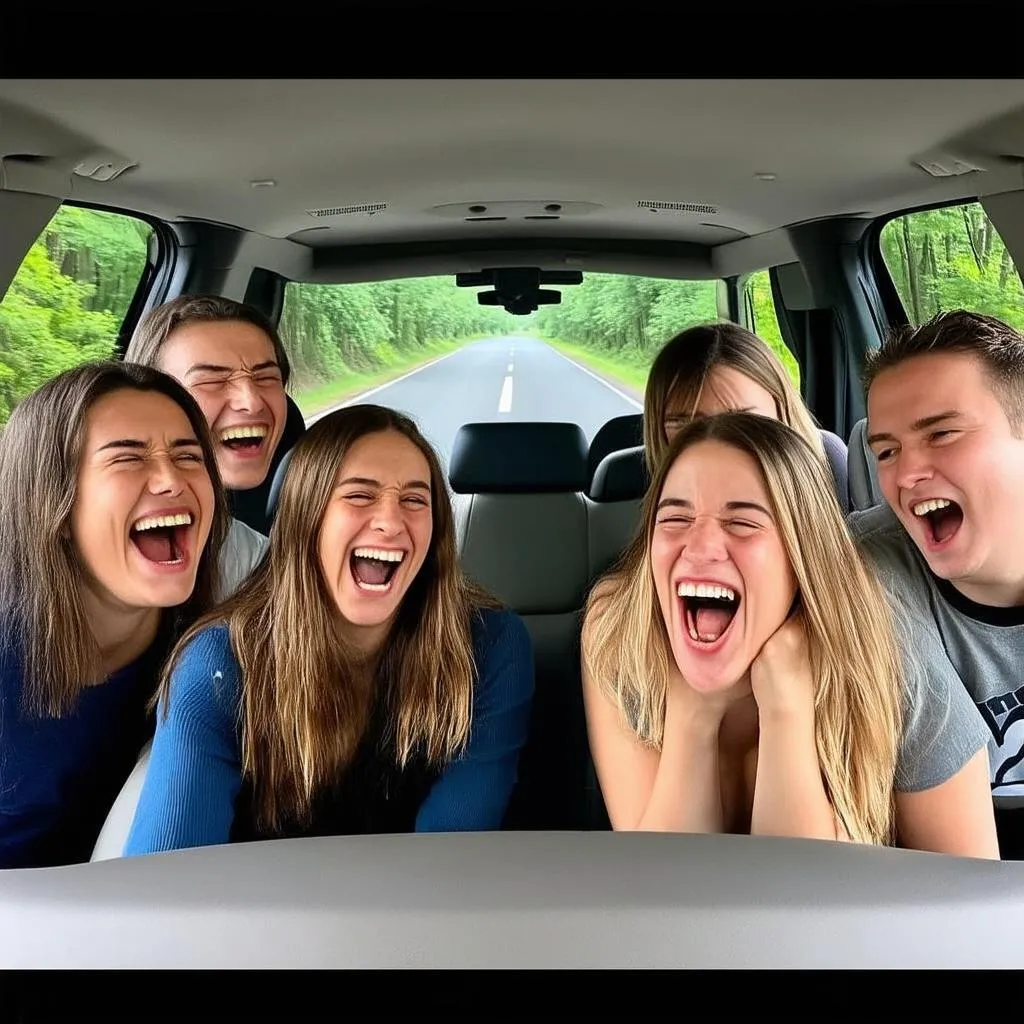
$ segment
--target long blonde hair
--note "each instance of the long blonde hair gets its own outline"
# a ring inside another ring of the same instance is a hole
[[[759,466],[772,505],[779,532],[795,576],[807,630],[811,668],[815,682],[815,731],[821,773],[830,801],[851,838],[864,843],[889,843],[893,837],[894,780],[902,727],[903,680],[895,622],[879,582],[863,560],[849,534],[824,463],[795,431],[776,420],[747,413],[725,413],[692,421],[671,441],[645,497],[641,525],[620,563],[597,583],[587,602],[584,656],[588,673],[616,705],[642,744],[661,749],[672,650],[655,591],[650,558],[657,506],[669,470],[683,452],[702,441],[719,441],[751,456]]]
[[[499,605],[469,581],[459,569],[451,504],[438,458],[410,418],[382,406],[362,405],[341,409],[317,421],[296,444],[283,482],[267,554],[234,596],[183,636],[170,659],[159,691],[166,710],[172,667],[190,639],[205,626],[226,620],[242,677],[241,727],[243,773],[253,784],[256,823],[272,828],[307,819],[317,789],[333,781],[352,759],[368,725],[374,686],[385,686],[396,702],[388,710],[400,765],[420,748],[433,763],[450,760],[464,745],[470,728],[475,670],[471,633],[472,617],[477,609]],[[340,464],[350,447],[363,436],[383,431],[397,431],[418,447],[430,466],[433,533],[426,558],[403,600],[372,679],[368,679],[364,658],[339,637],[337,607],[324,579],[319,557],[319,532]]]
[[[690,327],[674,337],[660,350],[649,372],[644,399],[644,441],[649,470],[653,474],[655,465],[669,445],[664,423],[669,405],[695,411],[713,370],[723,366],[734,369],[764,388],[774,399],[778,419],[795,430],[824,461],[826,457],[819,429],[779,358],[761,338],[736,323],[727,321]]]

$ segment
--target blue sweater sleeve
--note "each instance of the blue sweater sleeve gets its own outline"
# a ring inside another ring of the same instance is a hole
[[[420,807],[416,821],[416,832],[499,830],[516,780],[519,755],[527,736],[535,680],[532,642],[522,618],[511,612],[484,611],[484,626],[478,635],[476,649],[478,674],[469,740],[461,755],[446,768]]]
[[[236,727],[241,674],[231,649],[227,626],[213,626],[200,632],[184,650],[172,674],[168,708],[160,703],[150,761],[123,855],[130,856],[228,842],[234,815],[234,802],[242,783]]]

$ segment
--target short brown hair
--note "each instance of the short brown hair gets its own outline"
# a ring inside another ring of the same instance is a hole
[[[874,352],[870,353],[866,362],[863,380],[866,392],[882,372],[891,369],[916,356],[943,353],[957,353],[976,356],[981,362],[990,380],[992,387],[1010,422],[1015,428],[1024,423],[1024,335],[994,316],[958,309],[939,313],[920,326],[906,325],[893,329]]]
[[[191,323],[237,321],[251,324],[265,333],[271,341],[284,384],[288,384],[291,364],[275,326],[261,311],[249,305],[216,295],[182,295],[151,310],[137,325],[124,356],[125,361],[156,367],[160,349],[174,330]]]

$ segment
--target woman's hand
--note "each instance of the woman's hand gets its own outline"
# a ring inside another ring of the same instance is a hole
[[[814,685],[811,669],[806,629],[802,612],[798,607],[766,642],[752,664],[750,672],[751,688],[761,714],[798,712],[814,714]]]

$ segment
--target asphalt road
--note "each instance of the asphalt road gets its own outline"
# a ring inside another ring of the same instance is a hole
[[[579,424],[590,440],[603,423],[615,416],[640,412],[642,404],[536,338],[500,337],[472,343],[391,382],[358,395],[335,407],[370,401],[391,407],[412,416],[441,456],[445,470],[458,427],[468,422],[515,421],[567,421]],[[326,414],[327,410],[307,419],[307,424]]]

